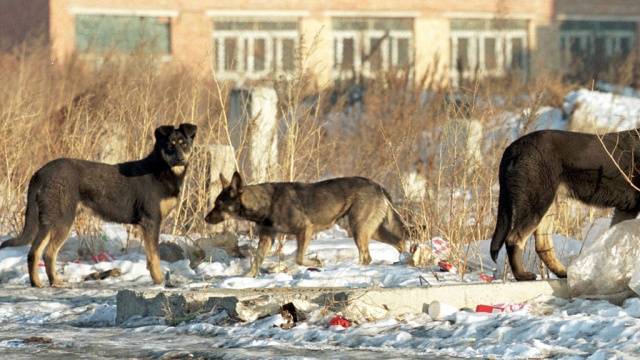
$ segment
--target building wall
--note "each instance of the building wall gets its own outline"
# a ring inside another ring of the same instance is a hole
[[[459,18],[501,18],[524,19],[528,21],[529,35],[528,41],[530,50],[529,66],[530,72],[561,69],[558,20],[585,17],[609,17],[630,19],[640,24],[640,1],[636,0],[453,0],[434,1],[414,0],[397,1],[367,0],[184,0],[179,2],[168,0],[33,0],[26,2],[19,0],[5,0],[3,2],[32,4],[28,14],[40,12],[43,7],[33,5],[49,3],[49,17],[43,16],[44,20],[25,22],[23,28],[34,28],[34,22],[48,24],[53,54],[61,62],[74,51],[75,37],[74,12],[91,10],[108,12],[115,10],[134,13],[170,13],[172,60],[204,71],[211,71],[214,53],[212,36],[213,32],[212,14],[241,12],[235,14],[257,14],[264,12],[275,14],[281,11],[292,11],[300,13],[299,29],[304,39],[304,45],[308,51],[305,67],[315,72],[323,82],[332,78],[333,46],[331,19],[337,16],[385,17],[401,17],[408,16],[414,18],[414,58],[418,75],[422,74],[433,65],[433,59],[439,59],[438,69],[444,78],[450,62],[449,20]],[[3,11],[0,15],[0,25],[6,28],[11,24],[23,24],[18,21],[11,22],[6,18],[18,18]],[[640,49],[640,35],[636,39]]]

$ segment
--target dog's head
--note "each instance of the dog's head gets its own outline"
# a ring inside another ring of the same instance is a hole
[[[243,182],[240,175],[236,170],[230,182],[226,180],[224,176],[220,173],[220,178],[223,188],[222,190],[215,200],[214,208],[206,215],[205,220],[208,223],[213,224],[217,224],[225,220],[239,216],[242,205],[241,197],[243,190]]]
[[[156,141],[155,147],[160,153],[164,161],[173,169],[179,170],[184,168],[188,163],[197,129],[197,126],[189,123],[183,123],[176,128],[171,125],[159,126],[154,133]]]

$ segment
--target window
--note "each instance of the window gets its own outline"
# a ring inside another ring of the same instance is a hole
[[[455,84],[461,79],[477,76],[501,76],[510,71],[518,71],[526,73],[528,69],[528,47],[527,42],[528,30],[528,24],[526,20],[455,19],[451,19],[451,37],[450,41],[451,49],[451,77]]]
[[[288,19],[276,21],[251,18],[225,18],[223,19],[214,19],[214,27],[213,38],[215,55],[214,66],[217,76],[222,79],[238,79],[242,78],[257,79],[273,74],[289,73],[295,70],[296,50],[299,36],[297,21],[293,19]]]
[[[171,51],[170,40],[170,18],[163,17],[105,15],[76,15],[75,20],[75,37],[77,51],[83,53],[104,53],[110,51],[118,51],[124,53],[131,53],[137,50],[145,50],[157,54],[164,54],[169,55]]]
[[[365,75],[372,75],[380,71],[385,71],[397,68],[404,68],[413,64],[413,20],[409,18],[359,18],[341,17],[332,19],[332,25],[334,45],[334,62],[333,66],[334,76],[339,77],[343,76],[348,77],[354,73],[361,73]]]
[[[572,20],[563,22],[560,26],[561,37],[560,46],[564,65],[571,71],[573,66],[584,65],[593,65],[596,71],[603,70],[612,59],[625,57],[631,53],[636,39],[636,26],[634,22],[614,21],[576,21]]]

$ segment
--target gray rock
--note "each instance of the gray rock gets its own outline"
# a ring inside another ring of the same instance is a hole
[[[174,243],[168,242],[161,242],[159,245],[159,251],[160,259],[164,261],[171,262],[175,262],[186,259],[188,258],[185,255],[184,250],[178,245]]]

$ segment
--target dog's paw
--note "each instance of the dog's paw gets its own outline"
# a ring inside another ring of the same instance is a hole
[[[536,280],[536,276],[534,273],[528,272],[521,272],[523,273],[518,273],[514,274],[514,278],[515,277],[517,281],[529,281]]]
[[[61,280],[53,282],[50,286],[54,288],[68,288],[70,287],[69,284],[68,284]]]
[[[298,264],[298,265],[309,267],[322,267],[323,265],[321,261],[319,259],[315,258],[316,259],[307,259]]]
[[[247,272],[244,276],[247,277],[253,277],[253,278],[257,277],[258,273],[258,270],[252,268],[251,270]]]

